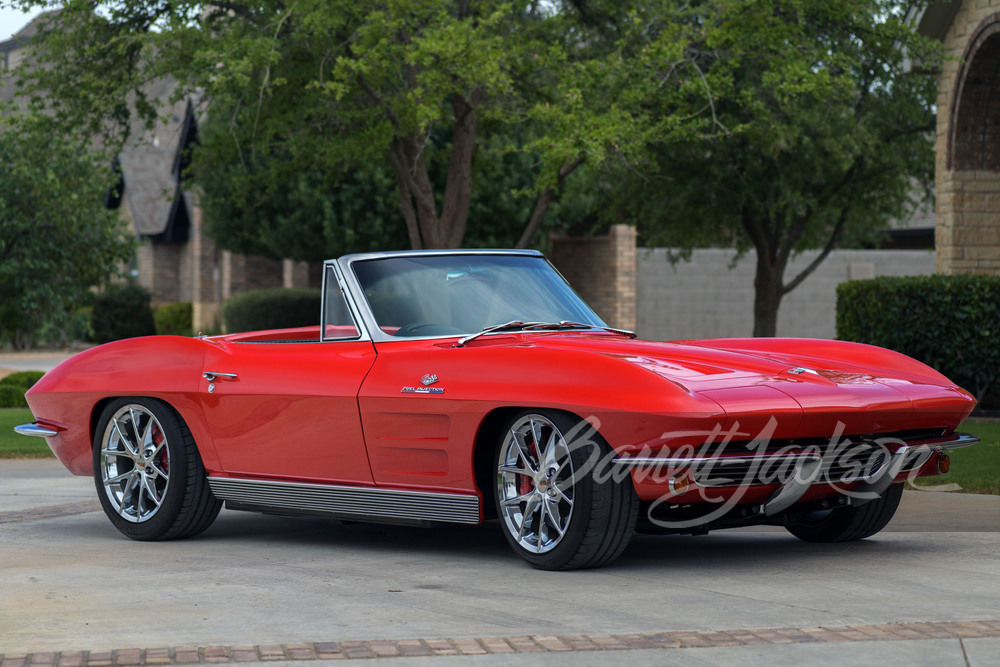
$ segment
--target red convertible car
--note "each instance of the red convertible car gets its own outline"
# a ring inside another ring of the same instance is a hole
[[[977,439],[954,431],[975,405],[971,396],[934,370],[899,353],[860,344],[807,339],[742,339],[648,342],[604,324],[539,252],[529,251],[418,251],[351,255],[326,262],[319,326],[208,337],[159,336],[118,341],[77,354],[46,375],[26,395],[37,421],[16,428],[20,433],[45,437],[58,458],[75,475],[93,475],[103,509],[118,531],[137,540],[191,537],[210,526],[221,508],[412,524],[497,522],[515,552],[535,568],[568,569],[603,565],[622,553],[634,532],[696,533],[751,524],[779,524],[801,539],[828,542],[863,539],[881,530],[894,515],[905,479],[947,471],[947,449],[973,444]]]

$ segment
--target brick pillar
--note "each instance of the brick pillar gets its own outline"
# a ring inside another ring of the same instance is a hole
[[[937,271],[944,274],[973,273],[1000,274],[1000,172],[982,171],[948,171],[937,179],[940,187],[936,232]]]
[[[611,326],[631,330],[636,328],[636,294],[637,266],[636,230],[633,226],[618,224],[612,226],[607,235],[583,238],[553,237],[550,260],[582,297]]]
[[[215,243],[205,235],[203,225],[203,209],[197,205],[191,205],[191,225],[189,246],[190,260],[192,315],[192,327],[196,332],[218,329],[221,325],[221,275],[218,265],[218,254]]]
[[[282,260],[283,283],[283,287],[288,288],[305,288],[309,286],[310,282],[310,272],[309,263],[304,261],[297,261],[289,259]]]

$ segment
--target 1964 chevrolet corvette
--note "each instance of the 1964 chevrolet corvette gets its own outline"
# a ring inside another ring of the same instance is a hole
[[[796,339],[741,339],[646,342],[604,324],[539,252],[528,251],[421,251],[352,255],[326,262],[319,326],[196,338],[159,336],[118,341],[77,354],[44,376],[26,396],[37,421],[16,428],[22,434],[45,437],[59,460],[75,475],[93,475],[103,509],[118,531],[137,540],[190,537],[207,529],[222,508],[394,523],[479,523],[494,517],[514,551],[535,568],[568,569],[603,565],[620,555],[636,530],[684,534],[752,524],[780,524],[801,539],[825,542],[856,540],[875,534],[891,520],[907,478],[940,474],[950,466],[946,450],[977,442],[954,431],[976,404],[972,396],[926,365],[888,350],[848,342]]]

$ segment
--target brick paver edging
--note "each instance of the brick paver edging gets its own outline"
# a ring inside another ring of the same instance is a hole
[[[101,651],[60,651],[0,655],[0,667],[78,667],[239,663],[300,660],[360,659],[405,656],[471,655],[643,649],[683,649],[720,646],[908,640],[923,639],[956,639],[1000,637],[1000,620],[900,623],[827,627],[751,629],[718,631],[618,634],[379,640],[272,644],[263,645],[117,649]]]

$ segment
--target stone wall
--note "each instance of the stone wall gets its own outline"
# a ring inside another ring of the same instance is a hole
[[[638,312],[637,331],[642,338],[657,340],[752,336],[753,312],[755,254],[750,252],[730,270],[736,251],[724,249],[700,249],[694,251],[690,262],[669,263],[664,249],[638,249]],[[931,251],[859,251],[840,250],[832,253],[800,286],[784,297],[779,312],[777,331],[779,336],[835,338],[836,287],[840,282],[884,276],[925,275],[934,273],[936,255]],[[806,252],[793,260],[786,275],[791,276],[812,261],[817,252]]]
[[[948,56],[938,77],[936,165],[937,213],[937,270],[942,273],[1000,273],[1000,121],[1000,82],[996,75],[1000,65],[1000,0],[963,0],[943,39]]]
[[[636,229],[628,225],[613,225],[607,235],[581,238],[553,237],[549,259],[577,291],[610,326],[634,331],[636,326],[637,266]]]

